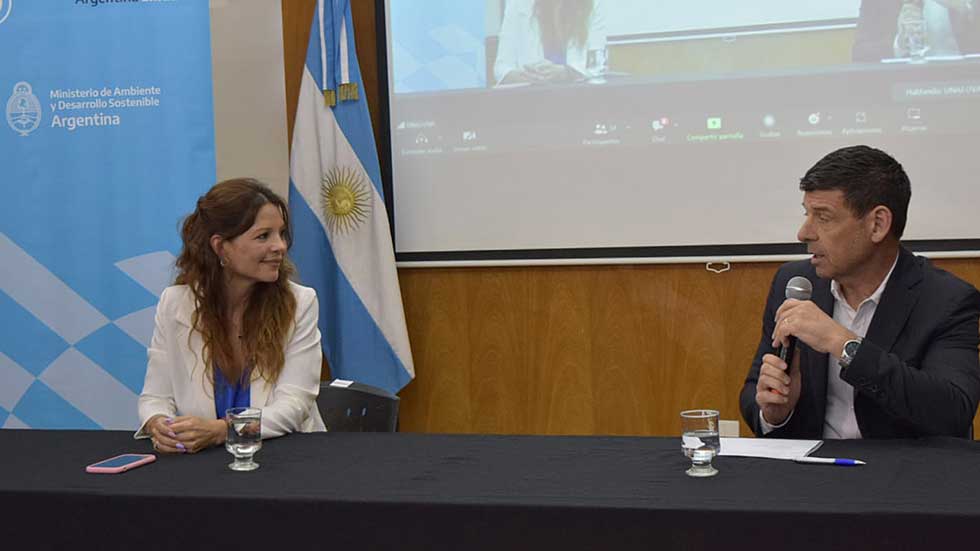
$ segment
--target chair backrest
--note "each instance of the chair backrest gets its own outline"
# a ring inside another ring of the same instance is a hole
[[[339,385],[332,381],[321,383],[317,404],[327,430],[339,432],[394,432],[397,428],[399,397],[384,390],[370,385],[354,382],[347,386]]]

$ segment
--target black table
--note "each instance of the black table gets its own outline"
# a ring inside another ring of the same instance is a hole
[[[149,444],[122,432],[0,430],[0,549],[90,548],[101,549],[329,548],[334,549],[736,549],[898,549],[960,544],[973,549],[980,526],[980,443],[953,439],[906,441],[827,441],[816,455],[856,457],[869,461],[865,468],[806,465],[774,460],[722,457],[715,460],[721,474],[711,479],[689,479],[678,438],[574,437],[328,433],[290,436],[266,442],[256,459],[262,468],[247,474],[227,470],[231,455],[219,448],[188,456],[160,456],[157,462],[120,475],[85,474],[84,465],[122,452],[150,452]]]

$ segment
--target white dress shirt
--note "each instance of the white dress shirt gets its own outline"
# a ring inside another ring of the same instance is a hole
[[[828,354],[827,379],[828,383],[827,398],[823,434],[823,439],[854,439],[862,437],[854,411],[854,388],[840,377],[841,368],[836,354]],[[866,335],[886,285],[897,263],[897,257],[890,270],[876,290],[858,306],[856,310],[851,307],[844,298],[837,280],[832,280],[830,289],[835,301],[833,319],[838,323],[863,339]]]
[[[541,61],[546,60],[540,27],[534,15],[534,0],[508,0],[505,7],[500,32],[494,70],[495,83],[499,84],[510,72]],[[606,0],[595,0],[588,24],[589,30],[586,46],[578,46],[573,43],[567,46],[565,65],[583,74],[587,72],[588,51],[593,50],[601,50],[607,48],[607,27],[605,11]]]
[[[828,353],[827,376],[828,383],[823,435],[823,439],[856,439],[862,437],[854,411],[854,388],[840,377],[841,369],[837,355]],[[897,263],[898,255],[891,268],[875,291],[859,305],[857,309],[852,308],[845,299],[836,280],[831,280],[830,291],[835,300],[833,315],[834,321],[863,339],[867,333],[881,297]],[[780,425],[773,425],[767,422],[760,409],[761,426],[764,434],[786,425],[792,417],[792,412]]]

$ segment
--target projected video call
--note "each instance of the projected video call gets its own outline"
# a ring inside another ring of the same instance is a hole
[[[772,193],[797,174],[797,162],[818,157],[832,148],[857,143],[875,143],[891,151],[909,151],[925,174],[941,174],[949,164],[940,160],[975,143],[980,123],[980,25],[979,3],[963,0],[743,0],[733,10],[731,0],[430,0],[387,0],[388,98],[398,246],[400,250],[464,250],[470,243],[457,239],[474,220],[443,214],[426,217],[424,226],[404,228],[397,211],[419,212],[437,196],[461,198],[502,209],[523,208],[529,220],[543,219],[559,245],[593,246],[582,222],[591,216],[586,205],[574,215],[554,214],[547,201],[572,189],[585,190],[601,181],[604,192],[619,197],[636,197],[645,187],[723,181],[724,200],[749,212],[756,207],[742,200],[743,189]],[[617,243],[642,243],[649,237],[649,202],[632,217],[616,214],[624,235]],[[503,249],[523,244],[520,228],[503,238],[487,237],[485,247]],[[682,243],[692,232],[657,229],[667,244]],[[746,234],[739,242],[776,242],[787,237]],[[504,184],[514,189],[511,202],[493,204]],[[665,217],[692,201],[682,197],[662,213]],[[960,181],[964,176],[952,173],[945,181]]]
[[[974,3],[963,0],[824,0],[820,2],[753,0],[740,3],[739,11],[728,9],[724,0],[650,2],[636,0],[433,0],[421,11],[415,1],[389,1],[389,72],[395,153],[407,155],[511,149],[697,143],[898,133],[953,132],[963,121],[957,102],[980,98],[980,14],[974,15]]]
[[[934,63],[969,59],[980,54],[980,18],[973,15],[973,4],[965,0],[824,0],[820,2],[761,0],[742,2],[738,11],[727,9],[725,0],[656,2],[640,0],[476,0],[430,2],[424,11],[408,0],[393,0],[391,24],[394,90],[400,93],[566,82],[594,82],[609,78],[650,77],[704,78],[709,75],[757,74],[772,71],[838,66],[853,63]]]

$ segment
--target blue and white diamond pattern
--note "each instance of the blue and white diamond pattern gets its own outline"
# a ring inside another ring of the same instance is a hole
[[[137,424],[136,404],[146,367],[146,350],[152,334],[155,306],[139,309],[112,321],[5,235],[0,232],[0,317],[3,329],[0,333],[0,428],[40,428],[133,429]],[[174,257],[168,250],[131,258],[115,263],[117,268],[158,298],[172,279]]]
[[[487,85],[487,66],[485,40],[486,33],[483,9],[469,1],[451,0],[431,0],[421,10],[416,3],[403,1],[392,3],[392,21],[393,26],[392,63],[396,93],[483,88]]]

